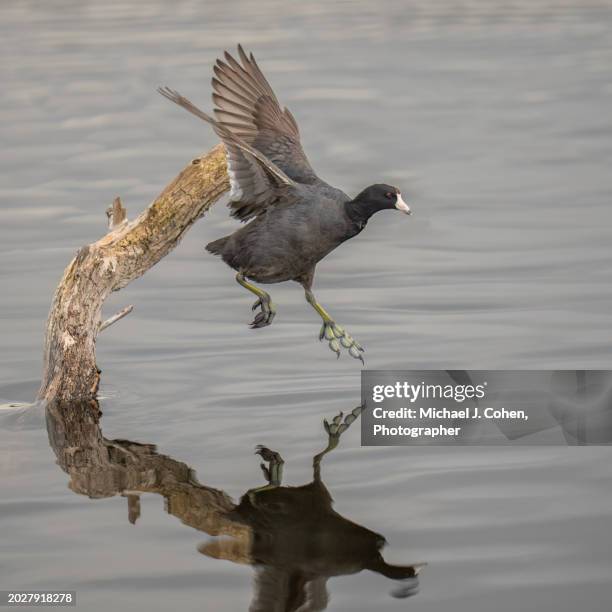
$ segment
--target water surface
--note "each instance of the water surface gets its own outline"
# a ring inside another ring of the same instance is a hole
[[[216,144],[211,130],[155,94],[157,84],[170,84],[209,109],[211,67],[220,50],[240,42],[253,50],[280,97],[297,117],[310,160],[323,178],[354,194],[371,181],[398,184],[415,213],[411,218],[381,212],[358,238],[342,246],[319,266],[316,287],[321,302],[366,347],[368,368],[610,368],[612,151],[612,6],[608,1],[328,2],[31,2],[7,0],[0,7],[2,169],[0,179],[0,402],[31,401],[39,381],[44,323],[54,287],[72,254],[104,233],[106,206],[119,194],[134,217],[187,162]],[[98,346],[103,436],[156,444],[159,452],[195,469],[199,481],[237,498],[263,481],[253,447],[263,443],[283,454],[287,486],[312,480],[311,458],[322,442],[321,420],[359,402],[359,364],[345,356],[337,362],[317,337],[320,324],[295,284],[272,288],[279,314],[269,329],[248,330],[251,300],[220,261],[203,253],[203,244],[236,228],[221,201],[156,268],[108,301],[107,314],[133,302],[135,312],[103,334]],[[430,562],[422,574],[419,594],[405,602],[391,598],[387,579],[370,571],[329,580],[330,610],[413,609],[427,611],[609,610],[612,563],[610,460],[608,448],[360,448],[356,426],[326,460],[325,482],[341,515],[386,537],[389,563]],[[82,609],[96,611],[115,605],[132,610],[247,610],[252,594],[252,567],[200,555],[203,534],[165,511],[159,494],[142,494],[140,519],[132,526],[122,496],[95,499],[73,492],[50,446],[41,409],[1,410],[0,588],[76,589]]]

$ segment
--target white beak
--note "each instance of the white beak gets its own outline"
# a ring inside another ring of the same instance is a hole
[[[406,214],[410,215],[411,214],[411,210],[409,206],[404,202],[401,196],[401,193],[397,193],[397,200],[395,206],[395,208]]]

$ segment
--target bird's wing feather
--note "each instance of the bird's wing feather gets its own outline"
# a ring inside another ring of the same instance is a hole
[[[293,187],[297,184],[280,168],[263,153],[245,140],[242,130],[235,129],[231,123],[220,122],[208,115],[179,93],[167,87],[160,87],[158,90],[163,96],[181,106],[196,116],[211,124],[214,130],[226,146],[231,189],[230,202],[233,216],[245,221],[260,213],[278,200],[283,188]]]
[[[214,110],[216,119],[234,134],[238,135],[272,161],[297,183],[315,183],[318,179],[302,148],[298,126],[293,116],[288,109],[282,108],[270,85],[257,64],[252,54],[248,56],[239,44],[238,51],[240,62],[226,52],[223,60],[217,60],[214,70],[216,76],[212,79]]]

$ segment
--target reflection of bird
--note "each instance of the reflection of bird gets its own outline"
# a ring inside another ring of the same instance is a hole
[[[307,300],[323,320],[320,338],[328,341],[331,349],[339,355],[341,346],[347,349],[352,357],[361,359],[362,348],[326,311],[316,300],[312,290],[316,264],[340,244],[361,232],[372,214],[385,209],[396,209],[409,214],[410,210],[397,188],[383,184],[370,185],[353,199],[320,179],[310,165],[302,148],[297,123],[288,109],[281,107],[272,89],[259,68],[252,54],[248,57],[239,45],[240,63],[226,52],[224,61],[218,60],[212,82],[215,120],[178,93],[168,88],[160,88],[160,93],[211,124],[226,147],[231,188],[230,201],[233,216],[243,221],[253,219],[250,223],[232,234],[206,245],[209,251],[220,256],[231,267],[237,271],[236,281],[258,297],[252,309],[260,308],[251,327],[262,327],[270,324],[275,314],[270,295],[246,279],[266,284],[294,280],[303,286]]]
[[[416,575],[422,565],[392,566],[385,562],[379,550],[386,543],[383,537],[342,517],[332,509],[332,498],[320,477],[320,464],[324,456],[337,446],[341,435],[360,414],[361,407],[324,424],[329,439],[326,448],[313,457],[314,477],[311,483],[301,487],[281,487],[283,459],[280,454],[262,446],[256,451],[268,465],[262,465],[267,484],[247,491],[237,506],[225,492],[200,483],[190,466],[157,452],[154,445],[103,437],[99,423],[100,414],[96,401],[71,404],[47,403],[46,412],[49,441],[60,466],[70,477],[70,490],[94,499],[121,495],[127,498],[129,522],[136,524],[141,512],[139,497],[141,493],[157,494],[164,498],[166,510],[186,525],[212,536],[221,536],[198,548],[206,556],[254,565],[256,573],[255,588],[251,611],[273,612],[277,610],[301,612],[324,610],[327,600],[326,584],[329,577],[357,572],[368,569],[400,582],[400,589],[393,592],[394,596],[407,596],[415,593],[418,584]]]
[[[214,540],[201,546],[199,551],[209,556],[250,563],[256,567],[255,592],[249,612],[312,612],[326,609],[328,600],[326,584],[330,577],[357,573],[365,569],[381,574],[391,579],[401,581],[393,594],[399,598],[415,594],[418,588],[418,573],[423,564],[396,566],[387,563],[379,550],[387,543],[384,537],[345,518],[333,510],[331,495],[321,479],[320,466],[323,457],[337,446],[340,436],[362,411],[360,407],[347,415],[343,422],[341,413],[330,423],[325,422],[328,435],[328,446],[313,458],[314,477],[311,483],[298,487],[285,487],[272,477],[284,463],[279,454],[265,447],[258,447],[257,452],[269,465],[261,467],[268,484],[249,491],[242,498],[239,505],[227,516],[233,520],[246,525],[252,530],[251,538],[239,542],[234,538]]]

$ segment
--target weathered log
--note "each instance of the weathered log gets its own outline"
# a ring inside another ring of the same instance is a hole
[[[98,332],[132,311],[129,306],[101,324],[102,305],[110,293],[121,289],[155,265],[175,247],[188,229],[210,208],[229,187],[226,166],[225,151],[222,145],[218,145],[203,157],[192,161],[164,190],[153,203],[130,223],[118,197],[107,212],[109,219],[109,232],[96,242],[81,248],[66,269],[55,293],[47,323],[42,384],[38,396],[38,400],[84,400],[95,398],[99,383],[99,370],[96,364],[95,345]]]

